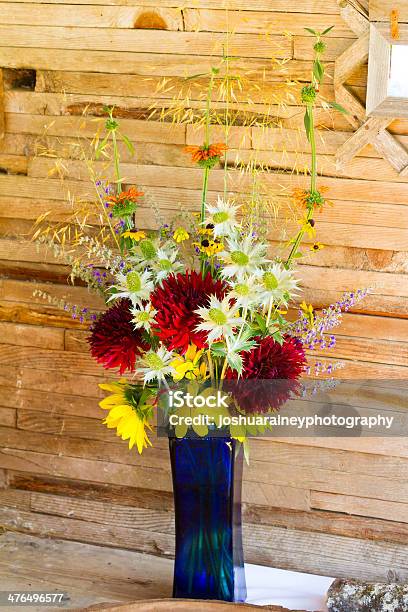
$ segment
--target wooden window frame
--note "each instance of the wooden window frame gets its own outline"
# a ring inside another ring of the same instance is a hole
[[[391,61],[391,50],[392,46],[401,44],[408,45],[408,24],[401,24],[400,29],[400,35],[397,41],[391,38],[389,24],[383,23],[370,23],[370,30],[368,77],[366,107],[367,115],[371,116],[394,117],[408,118],[408,98],[394,97],[388,96],[388,86]]]

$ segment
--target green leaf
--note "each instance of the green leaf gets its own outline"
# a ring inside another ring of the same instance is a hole
[[[216,342],[218,343],[213,343],[211,346],[211,354],[216,357],[222,357],[226,355],[227,351],[225,345],[221,342]]]
[[[247,465],[249,465],[249,458],[250,454],[249,443],[248,439],[246,439],[242,442],[245,460]]]
[[[97,161],[99,157],[103,151],[107,143],[109,136],[109,134],[107,134],[104,138],[101,143],[99,143],[97,148],[96,149],[95,154],[95,158]]]
[[[310,28],[306,27],[304,29],[310,33],[315,36],[318,36],[318,33],[314,30]]]
[[[192,80],[206,76],[208,76],[208,73],[199,73],[185,77],[184,78],[183,80],[185,81],[189,81]]]
[[[127,148],[131,155],[133,156],[135,152],[135,149],[133,144],[125,134],[120,133],[120,136]]]
[[[280,331],[278,331],[273,334],[272,335],[273,339],[280,345],[282,346],[284,342],[284,338]]]
[[[255,425],[247,425],[246,427],[248,434],[252,436],[256,436],[258,433],[258,427]]]
[[[244,425],[232,424],[230,426],[230,435],[235,438],[245,438],[246,436],[246,431]]]
[[[204,424],[193,424],[192,427],[193,430],[198,436],[203,437],[207,436],[208,434],[208,427]]]
[[[297,259],[303,257],[303,253],[299,251],[295,253],[292,257]]]
[[[324,74],[324,67],[320,60],[316,59],[314,62],[313,67],[313,73],[317,81],[320,83],[322,82]]]
[[[321,34],[321,36],[323,36],[329,33],[335,26],[333,25],[329,27],[324,30]]]
[[[308,141],[310,142],[311,138],[311,121],[309,111],[309,109],[306,109],[304,117],[304,124]]]
[[[260,330],[263,333],[261,334],[265,334],[267,329],[266,325],[266,321],[263,318],[259,313],[255,313],[255,318]]]
[[[233,370],[237,371],[240,376],[242,374],[243,364],[243,360],[241,356],[237,353],[229,353],[227,357],[227,361],[231,368]]]
[[[343,114],[349,114],[349,112],[342,106],[336,102],[332,101],[333,102],[328,102],[329,107],[330,107],[342,113]]]

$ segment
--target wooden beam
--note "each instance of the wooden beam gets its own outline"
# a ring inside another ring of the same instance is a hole
[[[4,95],[3,72],[3,71],[0,67],[0,141],[4,139],[5,131],[5,116]]]
[[[369,27],[368,15],[364,7],[357,2],[351,2],[348,0],[340,0],[338,4],[340,8],[340,15],[354,33],[359,36],[365,33]]]
[[[354,157],[378,135],[380,131],[386,128],[389,123],[389,119],[383,118],[371,117],[338,149],[336,157],[338,167],[342,167]]]

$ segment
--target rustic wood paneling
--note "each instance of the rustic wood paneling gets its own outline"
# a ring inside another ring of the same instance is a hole
[[[6,529],[82,542],[84,551],[94,550],[94,544],[133,550],[106,553],[120,579],[121,558],[142,553],[173,556],[173,512],[168,455],[165,440],[157,440],[154,449],[140,457],[100,424],[98,381],[111,377],[92,361],[86,349],[86,326],[32,293],[39,289],[81,306],[99,311],[104,305],[83,286],[65,284],[69,271],[66,261],[25,242],[24,236],[37,216],[51,209],[50,220],[59,221],[69,210],[65,191],[91,199],[92,189],[76,145],[93,135],[105,104],[115,104],[124,131],[136,146],[134,158],[121,146],[126,181],[141,184],[150,198],[160,203],[165,220],[181,209],[199,210],[201,176],[182,148],[202,141],[202,131],[195,126],[148,121],[151,104],[168,107],[176,89],[185,85],[184,76],[206,72],[221,61],[227,21],[231,32],[229,49],[236,72],[247,76],[244,89],[231,104],[241,121],[245,113],[267,113],[272,127],[235,125],[229,132],[229,189],[237,195],[247,192],[251,178],[233,168],[236,163],[255,161],[264,166],[263,188],[279,209],[269,234],[272,250],[282,237],[281,228],[294,229],[288,198],[293,187],[306,185],[305,169],[309,163],[309,145],[303,133],[303,110],[299,103],[299,90],[309,77],[312,39],[303,27],[323,28],[335,25],[327,40],[327,75],[321,89],[327,99],[332,98],[334,61],[357,38],[341,18],[337,0],[303,0],[289,5],[281,0],[184,0],[149,0],[126,2],[119,0],[35,0],[0,1],[0,63],[4,76],[4,95],[0,86],[0,134],[3,103],[5,134],[0,143],[0,481],[1,525]],[[408,450],[404,439],[297,438],[253,440],[251,463],[245,468],[244,489],[245,544],[248,561],[331,575],[382,580],[392,568],[404,580],[408,574],[408,489],[406,481]],[[333,206],[325,208],[317,220],[318,238],[327,248],[308,255],[298,270],[304,284],[303,298],[322,308],[348,290],[371,285],[372,295],[345,317],[332,353],[310,355],[311,361],[341,360],[343,377],[407,380],[408,310],[408,178],[400,176],[370,145],[339,170],[334,157],[352,132],[348,119],[319,107],[317,113],[320,184],[327,187]],[[385,385],[374,406],[401,409],[401,392]],[[349,77],[348,86],[364,101],[367,71],[364,65]],[[101,568],[98,560],[86,566],[79,560],[81,585],[90,585]],[[408,149],[408,120],[396,118],[389,131]],[[208,197],[212,202],[225,182],[222,168],[212,171]],[[147,201],[138,212],[138,223],[148,230],[158,227]],[[372,2],[375,19],[388,20],[388,3]],[[202,93],[191,86],[189,107],[202,107]],[[21,541],[22,553],[29,559],[31,534]],[[57,175],[49,176],[60,157],[64,183]],[[361,411],[373,406],[373,401],[361,393]],[[223,140],[223,129],[214,125],[214,140]],[[225,109],[225,102],[214,94],[214,108]],[[50,543],[47,556],[59,563]],[[286,82],[291,79],[290,95],[285,95]],[[7,580],[6,570],[0,562],[0,574]],[[21,569],[21,585],[28,578]],[[159,87],[164,76],[168,87]],[[48,148],[55,158],[43,155]]]

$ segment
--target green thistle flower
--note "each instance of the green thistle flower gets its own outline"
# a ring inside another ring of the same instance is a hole
[[[317,190],[313,190],[315,191],[309,191],[307,196],[306,199],[306,206],[311,209],[315,206],[321,207],[325,203],[325,199],[321,192]]]
[[[213,156],[215,157],[210,157],[207,159],[198,160],[197,165],[202,168],[207,168],[211,169],[215,166],[220,162],[220,156]]]
[[[138,203],[128,200],[124,200],[126,201],[116,203],[112,209],[112,216],[115,218],[125,218],[133,215],[136,211],[138,207]]]
[[[313,84],[309,84],[309,85],[304,86],[301,91],[301,98],[303,103],[308,104],[314,104],[314,103],[316,99],[317,93],[316,89]]]
[[[108,131],[115,131],[119,126],[118,122],[113,119],[114,118],[110,118],[106,120],[105,126]]]
[[[144,239],[139,244],[142,254],[146,260],[151,260],[156,258],[157,252],[155,247],[152,241],[148,239]]]
[[[320,40],[315,43],[314,47],[313,47],[315,52],[321,54],[325,52],[326,48],[326,44],[321,40]]]

